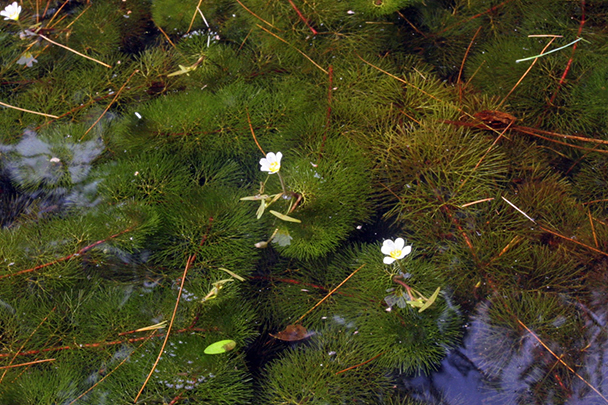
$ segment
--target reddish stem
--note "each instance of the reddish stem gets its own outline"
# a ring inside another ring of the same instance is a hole
[[[69,260],[74,257],[80,255],[90,249],[101,244],[119,236],[132,230],[135,227],[131,227],[124,230],[105,239],[96,242],[81,249],[77,252],[69,255],[44,264],[39,265],[29,269],[24,270],[9,274],[1,275],[0,278],[1,279],[14,276],[23,274],[33,272],[46,267],[65,261]]]
[[[307,26],[312,32],[315,35],[319,34],[318,33],[309,23],[308,21],[299,10],[293,2],[292,0],[289,0],[289,2],[294,10],[295,10],[299,17]]]

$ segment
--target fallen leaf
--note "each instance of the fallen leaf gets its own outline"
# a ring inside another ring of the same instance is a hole
[[[307,338],[313,334],[313,332],[308,332],[306,328],[299,324],[295,325],[290,324],[284,330],[279,332],[275,335],[271,334],[269,335],[277,339],[285,341],[297,341],[302,340]]]

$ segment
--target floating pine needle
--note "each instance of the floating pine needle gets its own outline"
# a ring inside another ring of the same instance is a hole
[[[147,384],[155,370],[166,347],[174,322],[181,298],[186,277],[190,268],[196,259],[197,255],[195,252],[194,254],[190,255],[186,263],[179,288],[173,312],[171,317],[169,323],[165,337],[158,355],[150,371],[135,398],[133,403],[137,403]],[[209,217],[209,224],[206,232],[201,241],[200,246],[204,245],[210,232],[213,220],[213,217]]]
[[[11,365],[5,366],[0,367],[0,370],[20,367],[27,366],[40,363],[54,361],[55,359],[53,358],[49,358],[51,359],[47,359],[37,360],[29,362]]]
[[[112,68],[112,66],[96,59],[83,54],[75,50],[52,40],[42,34],[37,34],[38,36],[55,45],[67,50],[87,59],[91,60],[108,68]]]
[[[536,223],[536,221],[525,213],[525,212],[520,209],[504,197],[502,196],[500,197],[512,207],[520,213],[525,217],[532,222]]]
[[[382,352],[363,362],[353,366],[347,368],[337,372],[336,371],[336,375],[338,375],[347,371],[357,368],[366,364],[372,361],[381,356],[385,352]]]
[[[248,110],[246,110],[247,118],[249,127],[253,138],[258,148],[262,153],[263,155],[267,155],[266,154],[260,145],[258,141],[253,128],[251,122],[250,116]]]
[[[1,102],[0,101],[0,105],[10,108],[20,111],[43,116],[56,119],[60,117],[50,114],[42,113],[17,107]]]
[[[299,324],[289,324],[284,330],[279,332],[276,335],[272,334],[269,335],[275,338],[284,341],[297,341],[305,339],[309,337],[315,333],[313,332],[308,332],[305,327]]]
[[[80,139],[81,142],[87,134],[92,130],[107,112],[112,105],[117,99],[126,86],[133,76],[135,74],[139,72],[138,68],[132,72],[132,73],[127,80],[121,87],[118,91],[115,96],[111,101],[103,112],[99,117],[87,130]]]
[[[189,33],[193,25],[194,21],[196,17],[197,12],[195,11],[192,16],[191,21],[187,30],[186,33]],[[199,1],[196,7],[196,11],[197,10],[200,12],[199,6],[200,7],[202,3],[202,0],[199,0]],[[205,19],[205,22],[207,25],[208,28],[209,26]]]
[[[573,45],[581,40],[583,40],[583,38],[578,38],[570,43],[558,48],[552,50],[545,53],[525,58],[516,60],[515,62],[518,63],[539,58],[561,50]]]
[[[258,24],[256,24],[257,27],[268,33],[277,39],[286,44],[292,48],[303,56],[308,60],[315,66],[327,75],[329,74],[328,71],[323,68],[307,55],[302,51],[293,45],[264,27]]]
[[[362,268],[367,264],[363,264],[355,270],[337,286],[333,289],[323,298],[309,310],[297,320],[293,324],[297,324],[302,321],[302,319],[315,309],[327,299],[336,291],[347,281],[353,276]]]

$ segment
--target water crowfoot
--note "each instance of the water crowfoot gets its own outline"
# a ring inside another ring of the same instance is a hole
[[[281,165],[280,163],[282,158],[282,153],[280,152],[275,153],[269,152],[265,158],[260,159],[261,171],[265,171],[271,174],[278,173],[280,169]]]
[[[4,20],[12,20],[17,21],[19,20],[19,16],[22,8],[18,4],[17,2],[12,2],[14,3],[8,5],[3,9],[5,10],[0,11],[0,16],[4,16]]]
[[[399,260],[403,258],[411,252],[411,245],[405,246],[405,242],[403,238],[398,238],[394,241],[390,240],[385,240],[381,249],[383,254],[388,255],[383,260],[385,264],[391,264],[397,260]]]

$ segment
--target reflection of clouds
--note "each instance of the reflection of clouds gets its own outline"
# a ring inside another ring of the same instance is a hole
[[[487,391],[485,403],[508,404],[558,403],[565,404],[590,404],[607,403],[589,387],[589,383],[604,393],[608,387],[605,376],[608,376],[606,330],[594,320],[598,314],[590,315],[590,311],[586,309],[584,317],[587,321],[585,327],[573,336],[572,331],[572,323],[577,321],[555,314],[550,323],[555,332],[539,334],[530,325],[531,333],[524,328],[514,329],[512,325],[497,324],[491,315],[491,304],[483,303],[479,307],[472,323],[466,345],[470,348],[467,354],[483,376],[483,389]],[[580,376],[586,380],[588,384],[563,365],[543,344],[559,357]],[[581,316],[580,305],[563,300],[560,305],[577,307]],[[562,326],[568,328],[569,332],[559,331]],[[555,334],[555,341],[546,336]],[[568,347],[561,346],[564,342],[570,342]],[[516,315],[512,314],[514,320]]]
[[[105,150],[101,139],[97,139],[81,142],[69,137],[57,141],[40,138],[36,132],[27,129],[18,143],[10,145],[0,145],[0,150],[4,172],[21,193],[30,198],[40,199],[39,207],[41,211],[54,210],[58,206],[67,203],[73,206],[88,207],[95,205],[99,202],[97,195],[97,187],[98,181],[85,182],[89,175],[92,167],[92,162]]]
[[[543,319],[542,310],[534,313],[544,330],[539,337],[533,325],[526,325],[537,336],[558,356],[562,358],[584,381],[564,366],[529,332],[517,323],[517,309],[510,305],[511,313],[505,314],[492,306],[501,305],[490,301],[479,304],[470,321],[462,346],[450,352],[437,371],[427,377],[423,376],[403,380],[403,385],[414,398],[449,405],[516,405],[543,404],[592,405],[608,403],[589,386],[591,385],[608,399],[608,331],[605,327],[608,311],[608,291],[599,291],[587,306],[566,297],[557,297],[553,312],[543,312],[548,319]],[[592,282],[596,290],[608,290],[608,272],[603,272],[602,280]],[[568,309],[568,315],[557,314],[557,304]],[[519,303],[526,301],[525,307],[533,302],[522,299]]]

